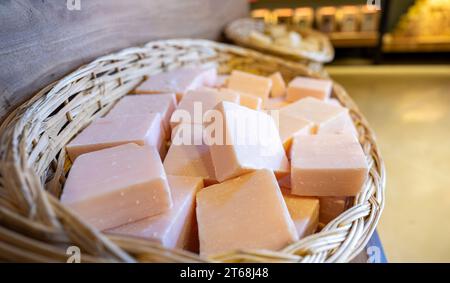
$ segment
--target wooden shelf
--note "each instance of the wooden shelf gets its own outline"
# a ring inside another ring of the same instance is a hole
[[[333,32],[328,35],[334,47],[340,48],[359,47],[376,47],[378,43],[378,39],[379,33],[377,32]]]
[[[400,52],[450,52],[450,36],[432,36],[410,37],[406,37],[394,36],[390,34],[386,34],[383,38],[383,52],[391,53]]]

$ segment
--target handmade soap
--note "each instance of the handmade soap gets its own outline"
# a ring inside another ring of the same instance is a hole
[[[240,71],[234,70],[231,74],[229,78],[228,84],[228,88],[240,92],[253,95],[259,97],[264,100],[268,98],[272,86],[272,82],[269,78],[248,73]]]
[[[335,123],[318,131],[317,134],[341,134],[345,133],[354,135],[354,136],[358,137],[358,132],[350,115],[351,114],[347,112],[344,118],[340,120],[340,123]],[[333,105],[339,107],[343,107],[338,100],[332,98],[327,101],[328,104]]]
[[[188,91],[181,100],[171,119],[171,126],[174,127],[180,123],[186,123],[203,124],[204,115],[208,111],[213,109],[220,101],[227,101],[239,104],[240,98],[238,93],[229,91],[222,91],[212,88],[202,87],[195,90]]]
[[[197,235],[193,235],[193,231],[197,229],[195,226],[195,202],[196,194],[203,186],[202,178],[175,176],[168,175],[167,177],[171,192],[173,203],[173,208],[161,214],[153,216],[128,224],[117,227],[107,231],[108,232],[116,234],[128,235],[156,241],[160,243],[165,247],[170,248],[177,248],[190,250],[195,246],[198,241]]]
[[[166,94],[138,95],[128,95],[122,98],[112,109],[106,116],[107,118],[129,115],[156,113],[160,113],[163,127],[165,131],[166,137],[170,137],[170,118],[173,112],[177,106],[176,98],[175,94],[171,93],[172,94]]]
[[[269,77],[271,79],[272,83],[272,87],[270,95],[272,97],[280,97],[285,95],[286,89],[286,85],[284,80],[280,72],[276,72]]]
[[[347,108],[332,105],[312,97],[308,97],[299,100],[291,104],[280,109],[280,115],[282,114],[288,116],[304,119],[313,123],[313,133],[317,133],[331,128],[335,130],[343,129],[346,123],[346,116],[348,112]]]
[[[223,93],[229,93],[234,94],[239,96],[239,104],[246,107],[256,110],[261,110],[262,104],[263,106],[263,100],[259,97],[249,94],[244,93],[229,89],[230,88],[220,88],[219,91]]]
[[[313,123],[309,121],[300,118],[288,116],[280,113],[279,118],[279,132],[280,136],[283,146],[289,157],[291,156],[289,154],[292,142],[293,137],[297,135],[307,135],[311,134]]]
[[[203,86],[213,86],[217,78],[217,72],[215,68],[191,67],[185,67],[162,73],[152,75],[134,90],[134,93],[176,93],[178,100],[188,91]]]
[[[262,112],[253,110],[230,102],[222,102],[217,105],[215,109],[218,110],[223,118],[223,124],[217,123],[208,125],[208,127],[216,127],[216,130],[222,133],[223,140],[213,142],[210,146],[211,155],[215,170],[217,180],[221,182],[228,179],[250,172],[257,169],[269,169],[274,171],[279,176],[285,175],[289,173],[289,163],[283,148],[274,119],[267,114]]]
[[[332,87],[332,81],[328,80],[317,79],[304,77],[297,77],[291,81],[288,85],[287,90],[286,100],[291,102],[296,101],[302,98],[309,97],[314,97],[321,100],[325,100],[329,98],[331,93]]]
[[[222,87],[226,87],[227,83],[228,83],[229,75],[218,75],[214,84],[213,87],[219,88]]]
[[[325,225],[334,219],[346,210],[349,205],[350,201],[353,198],[347,197],[320,197],[319,200],[320,205],[319,222]]]
[[[339,135],[301,135],[295,136],[291,152],[291,179],[292,193],[301,196],[354,196],[360,192],[368,174],[368,167],[364,153],[358,141],[354,136],[347,134]]]
[[[289,193],[288,190],[282,189],[283,197],[291,217],[297,230],[300,239],[312,234],[316,231],[319,221],[319,199],[311,197],[302,197],[294,195]]]
[[[172,143],[164,160],[164,167],[167,174],[177,176],[184,176],[199,177],[203,179],[206,185],[215,184],[217,180],[210,152],[210,149],[208,145],[204,143],[203,136],[203,126],[198,124],[187,124],[181,123],[173,130]]]
[[[74,138],[66,147],[68,153],[71,160],[74,161],[79,155],[90,152],[123,144],[128,143],[135,143],[139,145],[144,145],[155,146],[163,154],[163,150],[165,137],[159,113],[142,115],[133,115],[99,118],[93,122]]]
[[[258,170],[222,183],[205,188],[197,194],[197,205],[196,209],[199,233],[200,247],[200,255],[209,256],[239,249],[259,249],[278,250],[297,240],[298,236],[295,226],[290,216],[273,172],[268,170]]]
[[[101,231],[165,212],[171,208],[172,204],[169,186],[159,155],[155,148],[146,146],[140,146],[130,143],[81,155],[74,162],[69,173],[61,198],[61,202],[72,209],[85,221]]]

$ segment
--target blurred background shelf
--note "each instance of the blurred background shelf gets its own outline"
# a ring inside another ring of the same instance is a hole
[[[383,38],[383,44],[382,48],[383,52],[450,52],[450,36],[422,36],[406,37],[394,36],[390,34],[386,34]]]
[[[375,47],[378,45],[379,35],[379,31],[373,32],[335,32],[328,34],[332,43],[335,48],[363,47]]]

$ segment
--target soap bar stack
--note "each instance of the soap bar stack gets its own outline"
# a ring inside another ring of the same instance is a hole
[[[240,249],[259,249],[278,250],[317,231],[320,222],[326,224],[345,210],[349,202],[361,189],[367,175],[367,164],[348,110],[331,98],[332,81],[298,77],[287,84],[279,71],[266,77],[235,70],[229,75],[217,75],[216,68],[186,67],[155,75],[151,75],[129,95],[117,102],[108,114],[94,121],[78,134],[66,147],[69,157],[73,163],[60,200],[91,226],[108,233],[133,236],[157,241],[166,247],[186,249],[207,257]]]

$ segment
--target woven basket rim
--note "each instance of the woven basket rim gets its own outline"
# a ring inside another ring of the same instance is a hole
[[[169,250],[153,242],[121,236],[103,234],[89,226],[62,205],[43,187],[44,173],[54,167],[56,172],[49,183],[61,181],[57,170],[66,170],[64,144],[52,143],[51,130],[61,125],[48,123],[57,116],[57,123],[66,122],[71,125],[76,121],[80,120],[86,123],[106,113],[114,103],[138,84],[152,68],[158,73],[176,65],[164,62],[165,57],[155,55],[166,52],[181,61],[176,52],[185,52],[189,55],[196,54],[193,58],[183,55],[188,62],[201,63],[211,62],[231,68],[236,66],[227,66],[237,58],[245,63],[249,60],[262,65],[273,64],[274,68],[292,71],[292,75],[322,76],[309,70],[302,65],[243,48],[207,40],[181,39],[152,41],[141,47],[134,47],[101,57],[82,67],[60,80],[46,87],[19,107],[4,120],[0,127],[0,195],[0,238],[5,239],[5,244],[0,244],[0,259],[28,261],[64,261],[59,242],[70,243],[75,242],[85,244],[85,249],[92,252],[85,257],[85,261],[140,261],[201,262],[205,260],[184,251]],[[355,199],[354,206],[332,221],[320,232],[307,237],[277,252],[261,250],[242,250],[214,257],[212,261],[231,262],[339,262],[351,260],[366,246],[377,224],[384,206],[385,170],[383,161],[377,147],[375,136],[364,117],[342,87],[335,82],[333,93],[350,111],[360,134],[360,140],[369,162],[371,170],[363,191]],[[47,156],[57,151],[60,157],[47,161]],[[114,83],[113,94],[106,94],[110,83]],[[100,106],[91,113],[87,113],[91,104]],[[162,57],[162,62],[155,67],[151,63]],[[88,100],[90,95],[96,99],[96,105]],[[80,92],[80,83],[86,88]],[[105,74],[97,70],[110,70]],[[40,132],[44,127],[48,132]],[[101,105],[103,96],[105,105]],[[83,127],[79,125],[77,132]],[[201,59],[195,58],[200,54]]]
[[[301,33],[306,33],[317,38],[322,43],[322,50],[316,52],[298,49],[296,50],[291,48],[272,45],[269,46],[251,41],[247,35],[258,26],[267,26],[262,20],[260,20],[249,18],[240,18],[228,24],[225,29],[225,33],[226,37],[235,43],[244,47],[251,48],[264,52],[284,57],[287,59],[295,59],[304,61],[303,63],[311,62],[326,63],[331,62],[334,57],[334,49],[328,37],[324,34],[316,30],[303,28],[303,29],[292,26],[289,26],[289,28]]]

